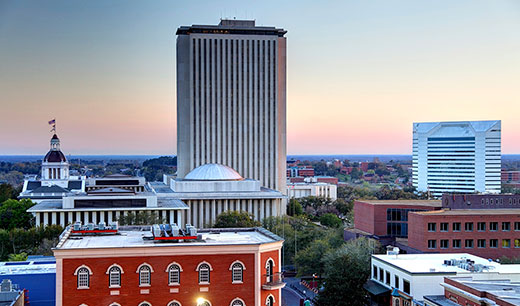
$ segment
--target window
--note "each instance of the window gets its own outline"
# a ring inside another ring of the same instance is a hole
[[[452,225],[453,231],[461,231],[461,223],[459,222],[454,223]]]
[[[520,222],[514,222],[514,230],[516,231],[520,231]]]
[[[121,286],[121,275],[123,271],[122,271],[121,267],[115,264],[108,268],[107,272],[109,279],[109,286],[110,288],[119,287]]]
[[[377,271],[378,271],[376,266],[374,264],[373,266],[373,278],[376,279],[377,279]]]
[[[511,243],[510,239],[503,239],[502,242],[502,247],[505,248],[510,248],[511,244]]]
[[[265,305],[268,306],[274,306],[275,301],[273,295],[270,294],[267,298],[266,301]]]
[[[447,223],[440,223],[440,231],[443,232],[447,232],[448,230],[449,224]]]
[[[391,306],[400,306],[400,299],[398,298],[394,298],[393,303],[393,305]]]
[[[142,302],[137,306],[151,306],[151,304],[147,302]]]
[[[398,289],[399,289],[399,278],[396,274],[394,277],[394,287]]]
[[[477,243],[477,247],[480,248],[485,248],[486,246],[486,240],[484,239],[478,239]]]
[[[456,239],[452,241],[453,245],[453,248],[460,248],[461,246],[461,241],[460,239]]]
[[[408,294],[410,294],[410,282],[406,280],[403,280],[403,291]]]
[[[502,231],[510,231],[510,222],[502,222]]]
[[[180,302],[179,302],[175,300],[173,301],[172,301],[167,305],[170,306],[181,306]]]
[[[486,223],[484,222],[478,222],[477,225],[477,230],[480,231],[486,231]]]
[[[204,262],[203,262],[198,265],[197,269],[199,276],[199,284],[209,284],[210,282],[210,272],[212,269],[211,267],[208,263]]]
[[[490,247],[493,248],[497,248],[498,246],[498,239],[490,239]]]
[[[138,268],[136,272],[139,274],[139,285],[142,286],[150,286],[151,284],[151,274],[153,271],[153,270],[149,264],[143,263]]]
[[[245,306],[245,305],[244,301],[238,298],[236,298],[231,302],[230,306]]]
[[[388,285],[390,285],[390,272],[386,271],[385,275],[386,273],[385,283]]]
[[[384,282],[384,270],[381,268],[379,268],[379,281]]]
[[[449,248],[449,240],[440,240],[440,247],[441,249],[445,249]]]
[[[169,265],[166,271],[167,273],[168,271],[168,284],[171,285],[176,285],[180,284],[180,272],[182,272],[182,269],[180,265],[174,262]]]
[[[428,231],[431,232],[435,232],[436,230],[436,223],[428,223]]]
[[[436,240],[428,240],[428,248],[431,249],[435,249],[436,247]]]
[[[473,222],[466,222],[465,225],[465,231],[469,232],[473,231]]]
[[[514,247],[516,248],[520,248],[520,239],[515,239],[514,242]]]
[[[465,248],[472,248],[474,247],[474,243],[473,239],[466,239],[465,242]]]
[[[498,229],[498,222],[490,222],[490,231],[497,231]]]
[[[237,261],[233,263],[230,269],[231,269],[232,273],[232,283],[242,283],[243,281],[243,270],[245,269],[242,263]]]
[[[89,267],[83,265],[79,267],[75,271],[74,275],[78,276],[77,277],[77,288],[80,289],[88,289],[90,285],[90,275],[92,275],[92,272]]]

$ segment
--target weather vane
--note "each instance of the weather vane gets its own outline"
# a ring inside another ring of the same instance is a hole
[[[50,130],[51,134],[52,132],[56,133],[56,121],[57,120],[53,119],[49,121],[48,120],[48,124],[52,126],[52,129]]]

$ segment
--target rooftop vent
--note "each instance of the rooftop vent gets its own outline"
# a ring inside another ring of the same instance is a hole
[[[79,221],[74,223],[72,228],[71,233],[77,235],[87,235],[89,234],[94,235],[98,235],[117,234],[119,227],[118,222],[111,222],[107,225],[104,221],[97,224],[93,223],[88,223],[84,225]]]
[[[0,285],[0,292],[11,292],[12,290],[12,283],[10,279],[3,279]]]
[[[191,240],[200,240],[202,235],[197,235],[197,229],[193,226],[187,223],[185,229],[180,228],[176,223],[172,224],[154,224],[151,228],[152,237],[150,238],[156,241],[175,241],[184,240],[182,241]],[[144,237],[144,239],[151,239],[148,237]]]

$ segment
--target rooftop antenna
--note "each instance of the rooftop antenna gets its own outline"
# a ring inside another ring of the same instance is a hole
[[[52,134],[53,132],[56,133],[56,120],[55,118],[53,119],[49,121],[48,120],[48,124],[52,127],[50,131]]]

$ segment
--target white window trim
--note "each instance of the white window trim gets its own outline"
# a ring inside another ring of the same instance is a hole
[[[274,260],[274,258],[273,260],[270,256],[266,261],[265,266],[266,269],[268,266],[268,262],[271,261],[273,262],[273,269],[276,265],[276,264]]]
[[[173,300],[169,302],[168,303],[167,305],[169,306],[173,303],[177,303],[181,306],[183,305],[178,301],[176,300]]]
[[[114,302],[109,305],[110,306],[121,306],[121,304]]]
[[[78,276],[78,271],[83,268],[86,268],[88,270],[89,276],[90,276],[93,275],[92,271],[89,267],[85,265],[80,265],[82,266],[77,267],[74,273],[75,276]],[[90,287],[90,277],[89,278],[88,282],[88,286],[77,286],[77,289],[89,289]]]
[[[169,282],[169,278],[170,280],[169,274],[171,266],[176,265],[179,267],[179,273],[182,272],[183,272],[182,266],[178,263],[176,262],[171,262],[167,267],[165,271],[166,272],[168,273],[168,280]],[[180,282],[172,283],[168,282],[168,284],[170,286],[176,286],[180,285]],[[174,301],[176,302],[180,304],[178,301]],[[173,300],[172,302],[174,302]],[[180,278],[180,275],[179,276]]]
[[[120,284],[122,281],[122,274],[124,274],[124,272],[123,268],[119,265],[115,263],[108,267],[108,268],[106,272],[109,278],[109,288],[113,288],[118,289],[116,288],[121,288],[121,286],[114,285],[110,285],[110,269],[113,267],[118,267],[120,270]],[[120,305],[116,303],[116,304],[120,306]],[[112,306],[112,304],[110,305]]]
[[[204,264],[207,264],[209,267],[209,272],[213,271],[213,269],[210,263],[209,263],[205,261],[201,261],[197,266],[196,270],[198,273],[198,281],[199,285],[208,285],[211,283],[209,282],[200,282],[200,266]]]
[[[273,294],[269,294],[266,298],[265,303],[265,305],[268,305],[269,297],[272,297],[274,304],[276,304],[276,300]]]
[[[151,303],[146,301],[142,301],[141,304],[140,302],[138,306],[143,306],[144,304],[151,305],[153,305]]]
[[[238,297],[234,298],[230,303],[230,306],[233,306],[233,303],[237,301],[241,301],[242,302],[244,306],[246,306],[246,305],[245,301]]]
[[[145,262],[141,264],[140,264],[137,269],[136,272],[139,276],[139,287],[151,287],[151,273],[155,272],[154,271],[151,265]],[[145,266],[147,266],[150,270],[150,284],[140,284],[140,269]],[[149,303],[148,303],[148,304],[152,305]],[[141,302],[144,303],[146,302]]]
[[[232,275],[232,284],[243,284],[243,271],[246,270],[245,264],[239,260],[236,260],[230,265],[229,270],[231,271]],[[242,281],[237,281],[233,280],[233,265],[237,264],[237,263],[241,265],[242,267]]]

